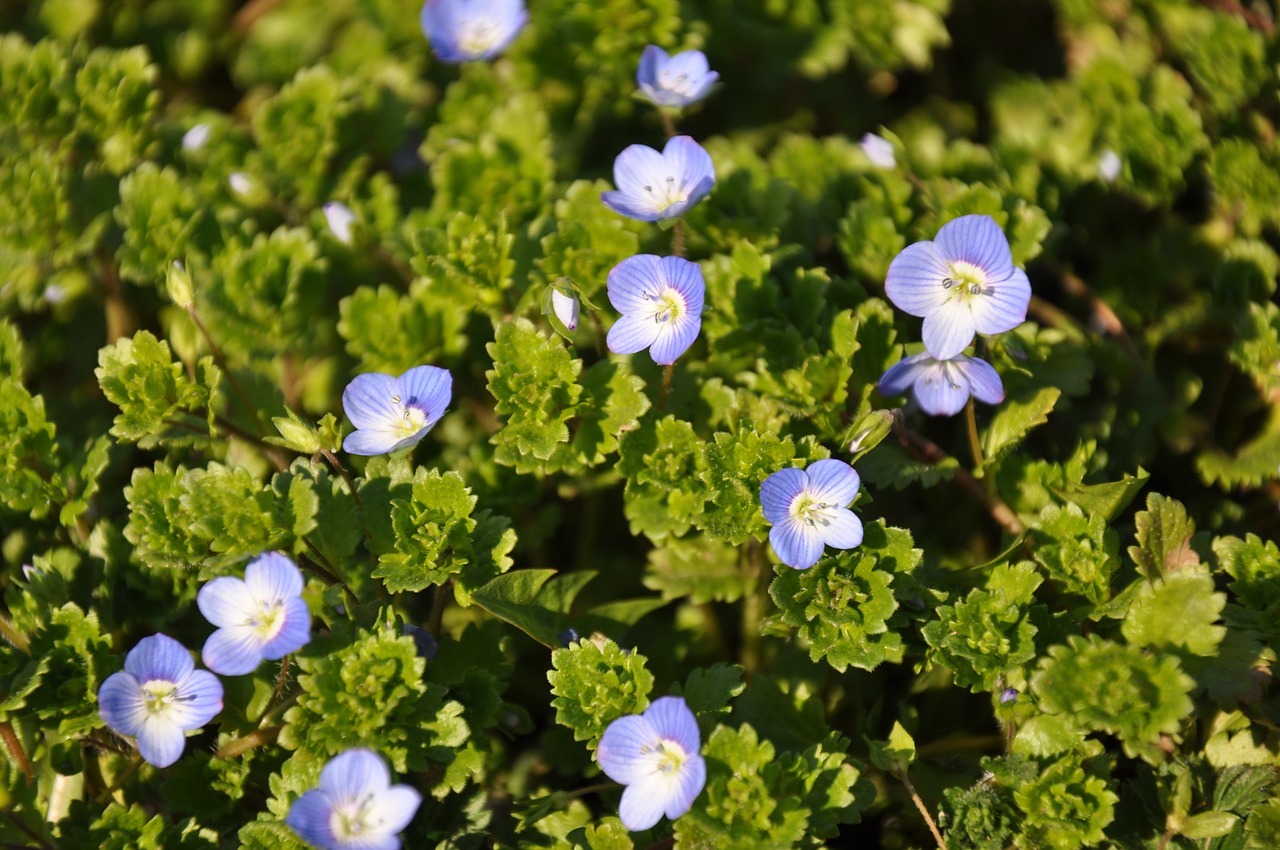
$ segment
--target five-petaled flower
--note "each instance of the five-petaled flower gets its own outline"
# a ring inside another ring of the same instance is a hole
[[[1004,399],[1003,385],[998,373],[990,364],[979,358],[960,355],[944,360],[937,359],[926,351],[905,358],[888,369],[879,380],[878,387],[883,395],[903,394],[909,387],[921,409],[932,415],[953,415],[962,409],[970,396],[989,404],[997,404]]]
[[[119,734],[134,737],[141,757],[150,764],[162,768],[173,764],[181,755],[185,746],[185,731],[201,728],[222,710],[223,686],[212,673],[196,669],[188,651],[177,641],[163,634],[157,634],[140,640],[127,656],[123,671],[114,673],[105,680],[98,692],[99,713],[106,725]]]
[[[398,850],[402,844],[399,835],[411,821],[421,802],[421,793],[407,785],[391,785],[389,770],[380,756],[369,749],[358,748],[344,752],[330,760],[322,769],[318,788],[306,792],[293,803],[286,817],[286,824],[305,841],[321,850]]]
[[[700,751],[700,734],[695,716],[681,697],[664,697],[654,701],[641,715],[629,715],[614,720],[606,729],[599,742],[596,757],[601,768],[609,778],[626,786],[621,799],[619,817],[628,830],[639,831],[653,827],[664,814],[673,821],[688,811],[705,784],[706,766]]]
[[[600,197],[604,203],[619,214],[642,221],[659,221],[679,217],[691,208],[709,192],[715,183],[714,165],[707,151],[690,137],[681,135],[669,139],[661,153],[645,145],[633,144],[624,149],[615,159],[614,176],[617,189],[603,192]]]
[[[1027,274],[1014,266],[1009,244],[1002,230],[989,215],[966,215],[942,225],[933,241],[917,242],[905,248],[890,264],[885,285],[887,296],[906,313],[924,318],[922,334],[926,348],[936,359],[947,360],[961,353],[971,342],[975,333],[993,334],[1011,330],[1025,320],[1031,293]]]
[[[516,36],[529,18],[523,0],[427,0],[421,11],[420,24],[438,58],[445,62],[455,63],[489,59],[500,53]]]
[[[448,370],[432,366],[419,366],[410,369],[397,378],[383,373],[364,373],[352,380],[343,391],[343,406],[348,418],[358,429],[344,438],[343,449],[349,453],[359,455],[378,455],[406,448],[416,444],[442,417],[451,400],[452,379]]]
[[[705,98],[719,78],[719,73],[710,70],[705,54],[697,50],[690,50],[670,55],[657,45],[648,45],[643,52],[637,69],[636,80],[642,96],[659,107],[681,109]]]
[[[856,548],[863,540],[863,523],[848,509],[860,486],[859,474],[847,463],[836,459],[824,459],[811,464],[807,469],[787,468],[773,473],[762,482],[760,494],[763,515],[771,524],[770,541],[775,552],[783,563],[797,569],[806,569],[817,563],[826,545],[841,549]]]
[[[608,273],[607,292],[611,303],[622,315],[608,331],[607,345],[615,354],[630,354],[648,348],[654,361],[663,365],[671,364],[691,346],[700,331],[705,289],[702,273],[698,264],[680,258],[642,254],[625,259]]]
[[[253,672],[264,659],[275,660],[299,649],[310,641],[310,612],[301,597],[304,580],[295,564],[281,553],[268,552],[251,561],[246,567],[244,580],[226,576],[213,579],[202,587],[197,597],[198,607],[207,620],[218,628],[207,640],[201,653],[208,669],[225,676],[242,675]]]

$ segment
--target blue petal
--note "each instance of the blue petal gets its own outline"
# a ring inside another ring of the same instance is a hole
[[[701,755],[694,754],[680,766],[676,776],[676,783],[665,809],[667,817],[674,820],[687,813],[705,785],[706,775],[705,761]]]
[[[492,58],[506,48],[527,21],[523,0],[427,0],[420,15],[420,24],[440,61],[453,63]],[[478,50],[473,45],[464,44],[464,24],[469,21],[472,26],[478,21],[486,24],[494,35],[488,47]]]
[[[622,314],[644,313],[650,315],[654,312],[653,296],[662,288],[662,282],[666,277],[661,259],[657,255],[641,254],[625,259],[611,269],[607,277],[607,294],[612,306]]]
[[[650,147],[639,144],[632,144],[623,150],[615,159],[614,168],[615,184],[620,192],[634,204],[649,195],[645,190],[646,185],[651,187],[664,181],[669,172],[667,162],[662,154]]]
[[[796,569],[806,569],[814,565],[822,555],[823,545],[821,539],[814,529],[798,518],[791,517],[773,526],[770,532],[770,541],[776,554],[782,562]]]
[[[912,244],[903,249],[890,264],[885,283],[886,295],[897,307],[910,315],[921,317],[929,316],[948,300],[949,294],[943,283],[952,273],[935,243],[926,241]]]
[[[662,216],[662,210],[658,209],[647,197],[643,198],[627,194],[619,190],[601,192],[601,200],[614,211],[621,215],[637,220],[651,222],[657,221]]]
[[[305,601],[298,597],[293,597],[284,602],[283,622],[280,629],[274,637],[262,646],[262,657],[269,660],[276,660],[305,646],[310,640],[311,615]]]
[[[1011,330],[1025,321],[1031,294],[1030,283],[1024,271],[1015,268],[1007,280],[989,281],[982,289],[981,294],[970,298],[975,327],[978,332],[985,334],[1000,333]]]
[[[337,800],[354,800],[370,794],[378,795],[390,786],[390,773],[385,763],[377,753],[365,748],[356,748],[345,752],[329,761],[321,771],[319,788]]]
[[[396,431],[367,429],[361,429],[350,434],[344,439],[343,448],[349,454],[365,456],[370,456],[388,453],[401,446],[400,432]]]
[[[948,360],[960,354],[972,342],[975,332],[973,313],[962,301],[951,300],[925,317],[922,327],[922,338],[928,352],[936,359],[940,361]]]
[[[882,395],[896,395],[907,391],[915,382],[921,373],[922,369],[928,368],[935,361],[926,351],[907,357],[890,367],[881,377],[878,383],[878,388]]]
[[[203,670],[195,670],[180,684],[175,694],[174,702],[167,707],[165,716],[181,728],[187,730],[200,729],[222,711],[224,691],[220,680],[210,672]]]
[[[443,415],[451,400],[452,378],[449,370],[433,366],[418,366],[408,370],[397,379],[397,387],[404,404],[422,408],[427,414],[427,428],[432,427]]]
[[[670,795],[672,785],[666,778],[650,776],[644,780],[629,785],[624,791],[620,803],[619,818],[627,829],[633,831],[642,831],[653,827],[661,818],[672,799]]]
[[[202,651],[202,656],[205,666],[219,675],[228,676],[238,676],[253,672],[263,660],[262,652],[264,641],[258,630],[250,625],[237,625],[218,629],[207,640]]]
[[[1004,391],[1000,376],[990,364],[979,358],[966,358],[966,362],[958,365],[968,383],[970,391],[975,398],[989,404],[997,404],[1004,400]]]
[[[808,480],[808,492],[817,501],[824,504],[844,508],[852,502],[858,491],[860,484],[859,475],[849,463],[836,459],[823,459],[813,463],[805,470]]]
[[[160,679],[176,683],[182,680],[194,670],[194,664],[188,651],[177,641],[163,634],[156,634],[139,641],[126,657],[125,670],[133,675],[141,685],[152,679]]]
[[[687,754],[696,754],[700,749],[700,732],[695,716],[682,697],[667,696],[654,701],[643,713],[644,718],[660,738],[673,741],[681,746]]]
[[[837,549],[851,549],[861,545],[863,538],[863,525],[857,516],[847,508],[829,508],[820,512],[816,518],[819,520],[815,526],[824,544]]]
[[[315,789],[306,792],[292,804],[286,817],[285,822],[296,834],[309,844],[319,848],[337,847],[337,840],[332,828],[334,804],[322,791]]]
[[[374,801],[367,813],[369,821],[379,830],[389,835],[394,835],[404,830],[412,820],[422,801],[422,796],[418,791],[407,785],[394,785],[379,794]]]
[[[701,320],[699,315],[686,314],[659,325],[659,332],[650,349],[651,356],[655,363],[662,365],[673,364],[695,341],[700,331]]]
[[[249,594],[260,603],[264,604],[298,596],[302,593],[304,585],[302,576],[297,566],[286,556],[278,552],[267,552],[257,557],[246,566],[244,584]]]
[[[953,415],[962,409],[969,396],[968,384],[959,373],[954,373],[943,363],[939,363],[936,369],[930,370],[916,381],[914,391],[917,402],[924,411],[932,415]]]
[[[645,717],[638,715],[628,715],[616,719],[607,727],[599,742],[596,753],[596,759],[602,770],[613,781],[629,785],[639,781],[653,772],[655,765],[653,749],[661,741],[654,727]]]
[[[348,418],[357,429],[384,428],[396,425],[400,414],[393,399],[398,390],[397,379],[384,373],[363,373],[352,380],[344,390],[342,399],[344,410]]]
[[[700,318],[704,308],[705,290],[704,278],[699,264],[677,257],[662,257],[658,264],[660,276],[683,297],[687,312]]]
[[[156,715],[147,715],[135,737],[139,753],[146,762],[158,768],[169,767],[181,756],[185,747],[185,735],[180,727],[164,718]]]
[[[976,266],[984,271],[988,279],[1003,280],[1009,277],[1013,269],[1013,263],[1008,241],[1003,231],[991,216],[983,215],[966,215],[948,222],[940,228],[934,240],[943,255],[950,262],[963,261]]]
[[[637,69],[636,77],[637,85],[642,86],[648,85],[657,86],[657,76],[659,68],[666,63],[668,56],[666,51],[655,45],[647,45],[642,53]]]
[[[202,586],[197,596],[197,605],[203,616],[213,625],[220,628],[242,625],[255,615],[259,607],[244,581],[233,577],[224,576],[213,579]]]
[[[146,703],[136,678],[128,672],[116,672],[109,676],[100,687],[97,697],[100,715],[106,725],[119,734],[130,736],[136,735],[147,715]]]
[[[695,187],[689,201],[690,206],[708,192],[714,183],[715,176],[714,165],[708,152],[690,136],[680,135],[670,138],[664,147],[662,157],[669,163],[668,167],[677,177],[683,185]]]
[[[662,327],[652,315],[645,316],[623,315],[609,330],[606,341],[609,350],[617,354],[629,354],[638,352],[650,346],[658,337]]]
[[[766,520],[772,524],[776,525],[789,519],[791,506],[796,498],[803,492],[808,483],[808,477],[803,470],[795,468],[786,468],[773,473],[762,482],[760,494],[762,513]]]

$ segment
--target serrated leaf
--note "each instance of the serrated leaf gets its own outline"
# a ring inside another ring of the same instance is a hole
[[[882,770],[895,774],[905,773],[909,765],[915,760],[916,750],[914,739],[899,722],[895,721],[887,739],[883,741],[868,739],[869,756],[873,764]]]
[[[624,650],[611,640],[578,640],[566,648],[558,648],[552,652],[552,669],[547,675],[555,697],[551,703],[556,709],[557,722],[571,729],[576,741],[588,741],[588,748],[594,749],[609,723],[623,715],[640,713],[650,704],[649,695],[653,685],[653,677],[646,667],[647,659],[638,653]]]
[[[982,447],[984,455],[983,469],[990,469],[1006,454],[1019,444],[1031,430],[1046,422],[1049,414],[1054,408],[1062,392],[1055,387],[1039,388],[1029,397],[1007,399],[998,409],[982,435]]]
[[[1215,625],[1226,603],[1226,594],[1214,592],[1214,583],[1206,568],[1184,568],[1161,580],[1142,584],[1124,619],[1121,632],[1131,644],[1159,649],[1173,649],[1200,656],[1213,656],[1226,633],[1225,627]]]
[[[1189,545],[1195,528],[1181,502],[1153,493],[1147,497],[1146,509],[1135,516],[1137,544],[1127,549],[1140,574],[1150,581],[1170,574],[1182,568],[1194,566],[1199,563],[1199,557]]]
[[[1072,502],[1088,513],[1097,513],[1108,521],[1114,518],[1126,508],[1137,494],[1146,484],[1150,475],[1140,467],[1136,475],[1126,475],[1119,481],[1088,485],[1076,483],[1068,483],[1062,486],[1048,485],[1048,489],[1063,500]]]

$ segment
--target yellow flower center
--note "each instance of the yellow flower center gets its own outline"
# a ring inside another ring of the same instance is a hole
[[[962,261],[957,261],[949,264],[950,276],[943,279],[942,285],[954,298],[963,300],[983,294],[990,294],[992,286],[988,283],[986,273],[976,265]]]
[[[339,805],[334,806],[331,816],[331,825],[334,837],[339,840],[345,842],[363,836],[371,827],[377,825],[368,823],[370,809],[373,802],[373,796],[367,794],[359,800],[351,800]]]
[[[162,715],[174,700],[176,689],[176,684],[170,681],[161,679],[153,679],[141,684],[140,689],[143,695],[147,712],[152,715]]]

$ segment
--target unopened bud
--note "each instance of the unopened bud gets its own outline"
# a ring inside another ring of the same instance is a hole
[[[553,289],[551,296],[551,306],[556,316],[568,331],[576,330],[581,311],[580,301],[576,293],[565,293],[558,289]]]
[[[192,127],[183,135],[181,144],[183,149],[187,151],[192,152],[202,149],[207,142],[211,133],[210,125],[201,123]]]
[[[333,236],[345,245],[350,245],[352,241],[352,226],[356,221],[356,217],[350,208],[340,202],[332,201],[323,205],[322,209],[329,229]]]
[[[190,275],[181,261],[174,260],[170,265],[167,273],[166,284],[169,296],[176,305],[184,309],[188,308],[193,302],[193,287]]]

